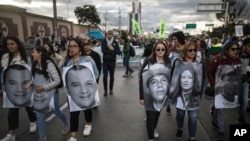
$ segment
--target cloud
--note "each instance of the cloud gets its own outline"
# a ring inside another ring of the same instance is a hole
[[[206,29],[205,24],[208,23],[217,23],[216,18],[214,13],[197,13],[196,8],[197,10],[198,0],[140,0],[142,7],[141,23],[143,31],[151,31],[153,27],[154,30],[158,28],[160,19],[164,19],[166,22],[168,27],[183,29],[186,23],[197,23],[197,30],[202,30]],[[126,28],[128,23],[128,13],[132,11],[132,0],[77,0],[57,0],[57,16],[64,17],[71,21],[77,22],[74,13],[74,8],[78,6],[82,6],[85,4],[91,4],[95,5],[103,23],[105,23],[105,17],[108,19],[106,20],[108,28],[119,28],[119,9],[120,11],[121,18],[120,20],[122,28]],[[53,0],[1,0],[3,4],[14,4],[23,8],[27,9],[28,12],[45,15],[48,16],[53,17]]]

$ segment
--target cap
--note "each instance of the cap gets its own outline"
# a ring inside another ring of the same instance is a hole
[[[109,34],[113,35],[113,31],[112,30],[108,30],[107,33],[108,34]]]

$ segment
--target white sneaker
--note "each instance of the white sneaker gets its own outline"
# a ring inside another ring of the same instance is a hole
[[[71,137],[66,141],[77,141],[77,138]]]
[[[7,134],[6,137],[5,137],[2,139],[0,141],[15,141],[15,134]]]
[[[36,132],[37,128],[36,122],[32,122],[31,121],[30,126],[29,132],[32,133]]]
[[[155,139],[159,138],[159,134],[157,130],[155,128],[154,133],[154,138],[157,138]]]
[[[67,134],[70,130],[70,129],[69,125],[64,125],[62,129],[61,128],[61,133],[62,135]]]
[[[84,136],[89,136],[91,132],[92,129],[92,125],[85,125],[85,127],[83,133]]]

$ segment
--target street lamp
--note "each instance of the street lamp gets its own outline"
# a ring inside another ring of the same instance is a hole
[[[67,19],[69,19],[68,10],[68,4],[72,1],[68,0],[67,3]]]

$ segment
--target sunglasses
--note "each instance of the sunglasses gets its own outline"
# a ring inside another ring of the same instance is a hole
[[[198,50],[194,49],[190,49],[186,51],[190,52],[196,52]]]
[[[240,49],[238,48],[230,48],[231,51],[238,51]]]
[[[158,48],[155,50],[159,52],[160,51],[165,51],[165,49],[163,48]]]

